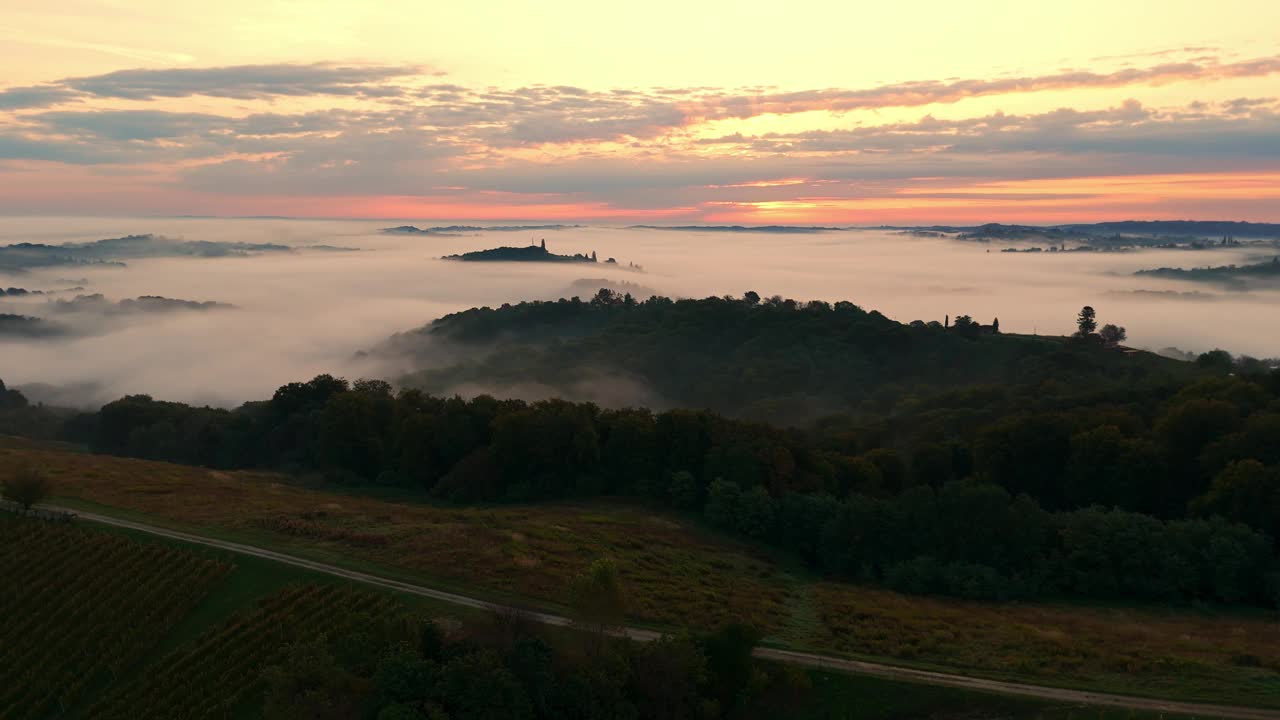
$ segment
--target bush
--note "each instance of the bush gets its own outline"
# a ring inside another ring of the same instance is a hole
[[[707,502],[704,510],[707,520],[714,525],[723,528],[736,528],[742,502],[742,493],[740,487],[735,483],[718,478],[709,485]]]
[[[46,474],[33,466],[28,464],[19,466],[3,484],[2,493],[3,498],[20,505],[25,509],[29,509],[47,498],[50,493],[51,486]]]
[[[931,557],[923,556],[893,565],[886,573],[885,583],[892,589],[903,593],[945,595],[974,600],[1005,600],[1011,595],[1012,583],[995,569],[985,565],[959,562],[943,563]]]
[[[688,471],[682,470],[669,474],[668,487],[668,495],[672,506],[683,509],[695,509],[701,504],[701,493],[696,478]]]

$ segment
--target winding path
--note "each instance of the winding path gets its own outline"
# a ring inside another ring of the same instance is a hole
[[[1280,720],[1280,711],[1242,707],[1183,702],[1065,689],[958,675],[772,648],[757,648],[755,655],[761,658],[785,663],[946,687],[1036,698],[1085,705],[1099,705],[1136,710],[1194,716],[1246,720]],[[501,612],[517,612],[540,623],[557,626],[568,626],[572,621],[564,616],[526,610],[449,592],[381,577],[253,546],[206,537],[106,515],[53,506],[44,506],[50,510],[73,513],[80,519],[266,559],[362,583],[434,599],[459,606]],[[624,628],[621,634],[638,641],[650,641],[661,637],[662,633],[638,628]]]

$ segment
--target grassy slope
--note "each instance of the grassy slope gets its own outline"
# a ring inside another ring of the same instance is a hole
[[[906,597],[883,591],[838,584],[817,583],[768,552],[704,531],[695,523],[620,504],[554,504],[488,509],[442,508],[298,487],[271,475],[217,472],[161,463],[57,452],[0,449],[0,464],[24,456],[48,468],[63,499],[107,507],[147,520],[284,550],[296,554],[535,607],[559,610],[567,580],[598,554],[612,555],[624,572],[634,618],[649,625],[706,627],[728,618],[748,618],[767,629],[774,643],[922,666],[1048,684],[1221,703],[1280,706],[1280,625],[1261,615],[1052,605],[982,605]]]

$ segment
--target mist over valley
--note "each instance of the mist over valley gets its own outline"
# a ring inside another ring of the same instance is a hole
[[[432,232],[385,232],[387,222],[268,219],[148,218],[9,218],[0,223],[0,258],[9,257],[10,274],[0,284],[57,293],[5,292],[0,311],[10,317],[1,333],[4,378],[13,386],[96,388],[76,404],[89,407],[129,393],[227,407],[266,395],[283,382],[320,373],[393,379],[483,358],[486,349],[428,342],[407,352],[378,352],[392,336],[470,308],[575,297],[589,300],[602,287],[642,300],[654,295],[691,299],[755,292],[800,301],[850,302],[901,323],[971,316],[984,324],[997,318],[1005,334],[1069,335],[1080,306],[1094,304],[1103,320],[1125,326],[1132,347],[1200,352],[1216,348],[1259,357],[1280,356],[1280,315],[1273,312],[1280,288],[1227,289],[1160,275],[1134,275],[1153,268],[1243,265],[1272,251],[1266,240],[1197,249],[1138,247],[1129,252],[1049,252],[1043,238],[975,243],[950,235],[867,229],[810,228],[781,235],[778,228],[653,227],[438,225]],[[572,394],[609,405],[664,403],[660,393],[617,367],[580,368]],[[455,262],[440,258],[501,247],[542,246],[551,254],[597,254],[598,263]],[[554,389],[534,381],[469,375],[434,391],[546,396]],[[1002,253],[1005,246],[1046,249],[1037,253]]]

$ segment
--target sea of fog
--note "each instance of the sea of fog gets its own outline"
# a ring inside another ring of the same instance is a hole
[[[0,244],[87,242],[145,232],[180,240],[284,244],[300,251],[236,257],[130,258],[126,267],[77,265],[0,275],[0,286],[47,290],[84,289],[52,295],[0,298],[0,313],[49,316],[53,301],[98,292],[111,301],[150,295],[235,304],[226,311],[142,313],[81,320],[75,336],[60,338],[0,337],[0,379],[49,401],[90,405],[134,392],[185,402],[231,405],[268,396],[280,384],[326,372],[353,377],[390,372],[356,356],[395,332],[420,326],[444,314],[476,306],[562,297],[582,278],[634,283],[664,295],[691,297],[755,292],[804,300],[848,300],[903,322],[969,314],[985,324],[997,317],[1004,332],[1067,334],[1081,305],[1095,306],[1100,322],[1126,326],[1132,346],[1156,349],[1172,346],[1195,352],[1220,347],[1241,355],[1280,356],[1280,292],[1226,292],[1210,286],[1132,276],[1134,270],[1164,266],[1187,267],[1247,262],[1260,253],[1258,249],[1146,250],[1123,253],[1000,253],[1002,246],[867,230],[807,234],[699,232],[594,226],[528,232],[488,232],[455,236],[395,235],[378,232],[401,221],[163,218],[0,218]],[[565,254],[582,252],[617,258],[619,265],[458,263],[438,259],[444,255],[504,245],[522,245],[545,238],[549,251]],[[1200,292],[1201,296],[1134,295],[1133,290]],[[305,250],[317,244],[353,248],[352,252]],[[425,227],[452,223],[403,221]]]

